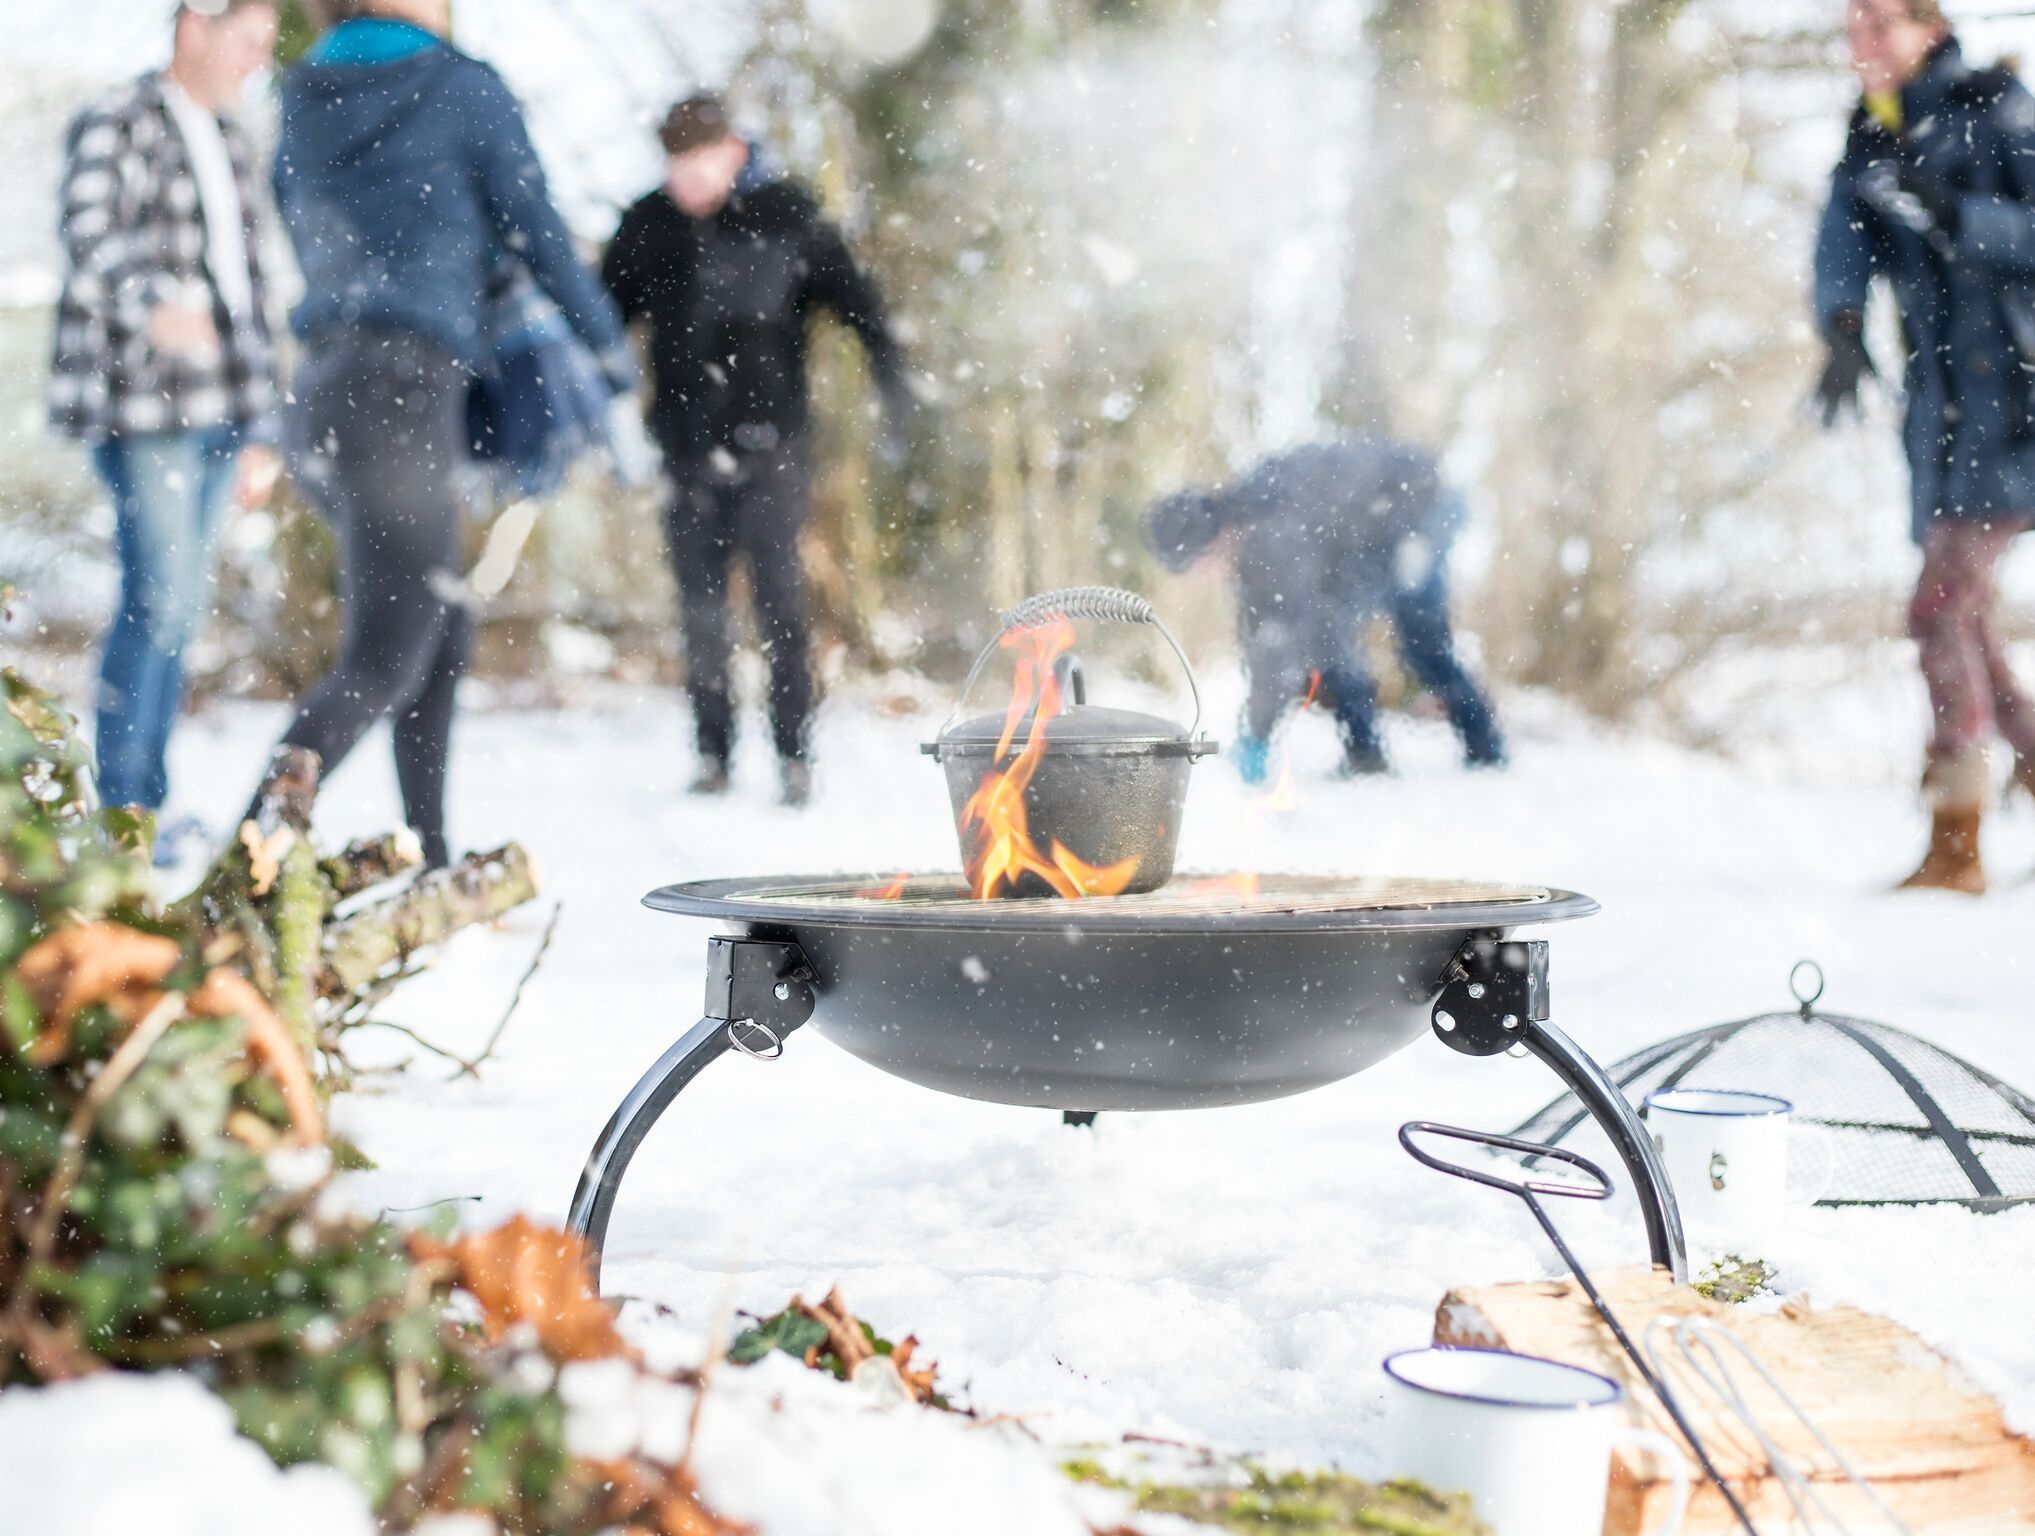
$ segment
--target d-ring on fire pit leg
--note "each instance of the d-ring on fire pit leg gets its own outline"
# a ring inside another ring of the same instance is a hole
[[[1465,1054],[1488,1057],[1520,1044],[1556,1073],[1575,1094],[1606,1134],[1631,1176],[1646,1230],[1653,1264],[1667,1268],[1676,1284],[1687,1284],[1686,1247],[1677,1204],[1655,1146],[1624,1096],[1597,1062],[1548,1021],[1547,942],[1481,938],[1468,941],[1452,960],[1433,1011],[1434,1030],[1445,1044]]]
[[[588,1158],[573,1197],[567,1223],[568,1230],[586,1241],[594,1286],[597,1291],[608,1224],[619,1186],[633,1155],[664,1110],[707,1065],[731,1049],[769,1060],[781,1053],[783,1039],[810,1019],[815,1003],[811,968],[796,944],[726,936],[711,937],[704,1017],[673,1044],[637,1083],[608,1122]]]

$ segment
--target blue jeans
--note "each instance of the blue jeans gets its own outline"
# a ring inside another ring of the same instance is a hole
[[[113,497],[122,597],[107,639],[100,669],[96,737],[99,788],[103,803],[159,810],[167,796],[166,749],[183,694],[182,652],[210,597],[216,541],[232,489],[241,431],[228,425],[188,431],[129,435],[106,440],[93,449],[94,466]]]

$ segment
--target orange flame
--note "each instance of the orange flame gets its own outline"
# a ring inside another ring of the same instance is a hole
[[[1017,661],[1014,689],[992,767],[964,806],[961,819],[964,832],[979,828],[967,872],[973,896],[985,900],[1008,888],[1014,894],[1026,875],[1036,879],[1066,899],[1119,893],[1129,883],[1138,865],[1136,856],[1106,867],[1090,864],[1055,840],[1049,852],[1042,852],[1030,835],[1024,797],[1040,766],[1047,744],[1044,726],[1066,708],[1053,661],[1071,647],[1075,635],[1065,617],[1005,635],[999,643],[1006,649],[1028,649]],[[1023,747],[1007,767],[1000,766],[1008,755],[1028,711],[1032,719]]]
[[[1246,897],[1256,897],[1262,890],[1262,877],[1255,873],[1239,873],[1226,876],[1208,877],[1194,882],[1187,888],[1191,894],[1228,894]]]
[[[897,900],[901,898],[911,877],[910,872],[899,872],[891,881],[880,887],[872,887],[861,890],[856,893],[859,897],[878,900]]]

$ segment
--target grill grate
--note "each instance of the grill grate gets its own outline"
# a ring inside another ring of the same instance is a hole
[[[1549,901],[1553,894],[1547,888],[1435,879],[1278,875],[1258,877],[1255,891],[1240,883],[1253,877],[1181,874],[1159,891],[1072,900],[1058,897],[981,901],[972,897],[958,875],[907,877],[897,886],[865,880],[812,881],[754,888],[728,897],[733,904],[786,905],[843,912],[878,913],[908,910],[983,911],[1020,909],[1029,914],[1065,913],[1070,917],[1135,916],[1154,919],[1223,915],[1329,915],[1404,910],[1429,911],[1464,904],[1525,906]]]

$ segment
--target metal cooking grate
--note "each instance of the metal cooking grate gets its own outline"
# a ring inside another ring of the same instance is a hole
[[[1434,909],[1465,904],[1529,904],[1549,902],[1552,894],[1547,888],[1434,879],[1279,875],[1259,877],[1257,890],[1238,884],[1239,877],[1183,874],[1158,891],[1072,900],[1058,897],[984,901],[973,898],[957,875],[907,877],[893,895],[885,884],[851,880],[807,882],[757,888],[729,896],[733,903],[780,904],[846,912],[1022,908],[1029,913],[1064,911],[1071,915],[1133,914],[1154,919],[1208,915],[1283,914],[1331,914]]]
[[[1635,1105],[1652,1093],[1680,1087],[1766,1092],[1792,1101],[1796,1120],[1818,1126],[1830,1140],[1832,1171],[1819,1205],[1958,1203],[1988,1211],[2035,1200],[2035,1099],[1949,1052],[1893,1026],[1815,1010],[1822,991],[1822,973],[1809,961],[1796,967],[1798,1009],[1726,1023],[1659,1042],[1606,1068]],[[1525,1139],[1560,1145],[1583,1125],[1583,1110],[1571,1095],[1549,1104],[1512,1133]]]

